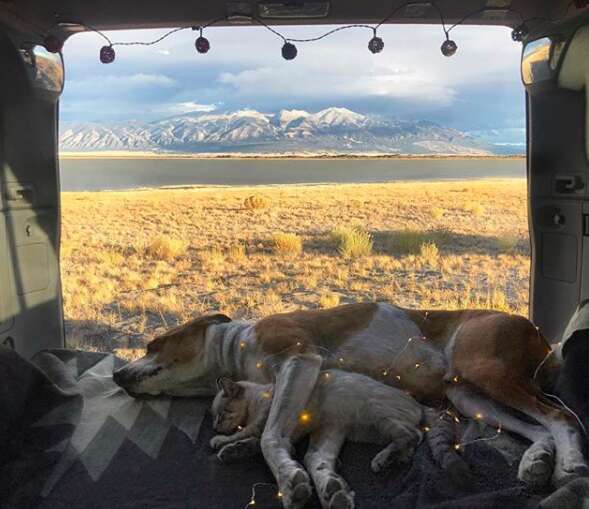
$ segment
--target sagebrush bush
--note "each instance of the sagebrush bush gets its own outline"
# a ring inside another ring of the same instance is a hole
[[[236,244],[238,245],[231,246],[228,251],[228,258],[233,262],[244,262],[247,258],[245,247],[241,244]]]
[[[256,195],[252,195],[248,197],[244,200],[244,204],[245,208],[249,210],[262,209],[266,208],[270,205],[270,201],[262,195]]]
[[[434,242],[426,242],[420,245],[420,256],[423,262],[431,266],[436,266],[438,262],[439,256],[439,250]]]
[[[182,256],[186,255],[188,248],[188,244],[185,240],[169,238],[164,236],[158,236],[151,240],[152,241],[145,246],[145,254],[155,259],[170,261]]]
[[[373,247],[373,243],[371,235],[359,226],[354,226],[350,227],[340,227],[333,229],[330,233],[330,237],[336,244],[339,254],[345,258],[356,258],[370,255]]]
[[[276,233],[273,237],[273,249],[276,254],[285,255],[299,255],[302,251],[302,239],[295,234],[287,233]]]
[[[480,203],[476,202],[469,202],[463,205],[463,210],[466,212],[471,214],[476,217],[479,217],[483,215],[485,210],[484,207]]]
[[[319,306],[322,308],[330,308],[339,305],[340,301],[340,297],[337,293],[329,292],[321,295],[319,301]]]

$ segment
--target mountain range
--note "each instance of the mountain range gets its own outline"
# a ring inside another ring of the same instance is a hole
[[[297,153],[313,154],[328,153],[349,154],[354,153],[397,154],[489,155],[502,151],[485,139],[428,121],[406,121],[358,113],[345,108],[332,107],[313,113],[300,110],[283,110],[273,113],[264,113],[250,109],[219,113],[201,112],[189,113],[148,122],[104,123],[62,123],[59,145],[62,151],[80,152],[89,151],[135,151],[189,153]]]

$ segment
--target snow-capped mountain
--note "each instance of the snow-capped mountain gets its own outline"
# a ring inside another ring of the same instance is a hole
[[[117,124],[81,123],[63,123],[59,142],[63,151],[143,151],[199,153],[207,152],[278,153],[282,152],[331,153],[353,153],[452,154],[489,155],[489,145],[468,134],[427,121],[409,122],[358,113],[345,108],[332,107],[313,113],[300,110],[282,110],[276,113],[264,113],[254,110],[244,110],[221,113],[191,113],[146,123],[134,122]]]

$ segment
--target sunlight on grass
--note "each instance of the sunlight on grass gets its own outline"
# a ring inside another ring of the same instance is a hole
[[[344,258],[356,258],[368,256],[372,253],[373,243],[371,235],[359,226],[352,227],[340,227],[333,229],[330,233],[330,237],[335,244],[340,255]]]
[[[187,243],[183,240],[170,238],[162,236],[158,236],[145,246],[145,254],[153,258],[163,260],[172,260],[185,255],[188,247]]]
[[[302,250],[302,241],[300,237],[295,234],[287,233],[276,233],[273,237],[273,249],[276,254],[287,256],[292,256],[301,254]]]

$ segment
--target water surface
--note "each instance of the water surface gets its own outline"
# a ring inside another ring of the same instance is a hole
[[[525,159],[519,159],[349,159],[314,160],[288,159],[276,160],[266,159],[245,160],[239,159],[61,159],[61,186],[63,191],[93,191],[130,189],[134,188],[191,185],[253,185],[324,183],[364,183],[415,180],[464,179],[498,177],[525,177]]]

